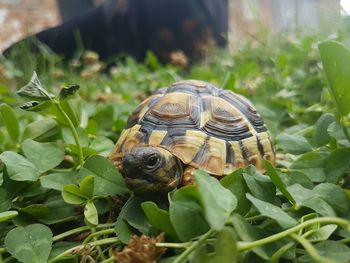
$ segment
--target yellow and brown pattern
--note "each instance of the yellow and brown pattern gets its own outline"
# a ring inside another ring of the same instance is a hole
[[[274,163],[275,159],[275,152],[268,132],[261,117],[252,104],[245,98],[230,91],[221,89],[211,84],[196,80],[187,80],[174,83],[171,87],[163,88],[140,104],[129,118],[127,125],[120,137],[112,154],[113,160],[117,164],[125,152],[129,152],[133,147],[143,145],[157,146],[167,149],[182,161],[185,165],[204,170],[213,175],[220,176],[227,174],[239,168],[252,164],[256,166],[258,170],[263,171],[262,158]]]

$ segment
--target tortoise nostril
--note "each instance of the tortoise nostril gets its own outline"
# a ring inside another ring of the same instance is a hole
[[[132,155],[128,154],[127,154],[123,156],[122,165],[123,170],[122,171],[123,176],[134,178],[135,178],[139,175],[139,171],[137,169],[137,164],[136,160]]]
[[[128,166],[132,164],[134,159],[131,155],[127,154],[128,155],[124,155],[122,162],[123,166]]]

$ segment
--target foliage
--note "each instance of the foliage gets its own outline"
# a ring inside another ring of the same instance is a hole
[[[35,57],[23,47],[8,60],[4,59],[0,81],[0,227],[1,257],[6,262],[90,262],[115,262],[117,257],[122,260],[140,251],[150,258],[162,256],[161,262],[293,262],[346,262],[350,260],[349,204],[350,200],[349,179],[350,147],[348,105],[350,74],[350,51],[340,43],[333,41],[321,42],[318,51],[316,38],[304,37],[295,42],[282,38],[255,46],[248,45],[232,54],[227,51],[218,51],[203,62],[184,69],[169,65],[160,65],[154,55],[149,54],[143,63],[138,63],[129,57],[119,58],[107,66],[94,56],[81,54],[68,64],[39,45],[40,55]],[[197,185],[184,187],[172,192],[166,197],[149,199],[133,195],[125,186],[121,175],[105,157],[110,153],[131,112],[139,103],[156,89],[184,78],[202,79],[244,95],[251,99],[264,119],[275,140],[277,159],[276,169],[265,160],[266,174],[259,173],[253,166],[238,170],[219,181],[200,170],[195,173]],[[124,251],[116,257],[133,235],[132,240]],[[149,255],[146,246],[153,247]]]

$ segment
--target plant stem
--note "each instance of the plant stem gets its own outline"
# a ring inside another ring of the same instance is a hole
[[[317,251],[314,247],[308,240],[301,236],[295,235],[297,234],[292,233],[290,236],[299,242],[304,248],[308,253],[310,257],[312,257],[316,262],[323,263],[335,263],[333,260],[325,258],[320,256]]]
[[[198,247],[203,244],[206,240],[207,239],[216,232],[215,230],[211,229],[208,232],[203,235],[196,241],[191,242],[191,245],[187,247],[185,251],[178,256],[173,262],[174,263],[179,263],[184,262],[191,253]]]
[[[82,147],[81,146],[79,137],[75,127],[73,123],[69,117],[63,109],[59,101],[57,100],[53,100],[54,104],[59,111],[65,119],[67,122],[74,138],[78,151],[79,163],[80,167],[83,166],[84,160]]]
[[[156,246],[159,247],[177,248],[188,248],[191,244],[193,242],[187,242],[183,243],[156,243]]]
[[[91,228],[92,235],[91,233],[90,235],[94,241],[98,241],[98,235],[94,235],[96,232],[96,227],[92,227],[94,228]],[[106,259],[100,246],[97,246],[96,248],[99,254],[98,257],[99,257],[103,260],[105,260]],[[89,242],[85,242],[85,240],[84,240],[83,244],[87,244]],[[86,239],[90,240],[89,235]],[[106,230],[102,230],[102,232],[104,231]],[[113,231],[115,230],[113,229],[112,229]]]
[[[238,242],[238,251],[243,251],[248,250],[255,247],[267,244],[280,239],[288,236],[310,225],[321,223],[328,224],[335,224],[348,226],[350,225],[348,221],[343,219],[332,217],[325,217],[321,218],[317,218],[306,221],[298,225],[278,233],[265,238],[250,242]]]
[[[269,260],[269,263],[278,263],[281,256],[285,253],[291,248],[293,247],[294,243],[295,242],[290,242],[286,244],[280,248],[273,254]]]
[[[53,237],[53,241],[57,241],[64,238],[69,236],[72,235],[85,231],[87,231],[91,229],[89,226],[83,226],[78,228],[72,229],[70,230],[62,233]],[[98,228],[105,228],[114,226],[114,223],[108,223],[104,224],[101,224],[95,227]]]
[[[261,214],[257,215],[244,218],[248,221],[255,221],[259,220],[266,219],[266,216]]]
[[[65,173],[70,172],[74,169],[71,168],[61,169],[62,168],[55,169],[57,168],[54,168],[50,170],[50,172],[59,173]]]
[[[67,122],[73,135],[76,145],[78,149],[78,153],[79,161],[80,166],[82,166],[84,162],[82,147],[81,146],[79,137],[74,125],[71,120],[62,107],[59,100],[58,100],[53,97],[44,89],[40,87],[39,89],[45,94],[56,107],[58,110],[60,112]]]
[[[90,240],[94,238],[102,235],[115,233],[115,230],[111,228],[109,229],[102,230],[100,231],[94,232],[87,237],[83,242],[83,244],[85,244],[89,242],[90,242]]]
[[[95,241],[85,244],[79,245],[69,249],[58,255],[54,258],[47,262],[49,263],[53,263],[59,259],[60,258],[70,254],[71,253],[75,251],[79,251],[88,245],[93,246],[98,246],[107,244],[114,243],[118,242],[120,240],[116,237],[112,237],[114,238],[108,238]]]

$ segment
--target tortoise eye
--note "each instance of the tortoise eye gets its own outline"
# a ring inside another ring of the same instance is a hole
[[[158,165],[159,161],[159,157],[156,155],[152,155],[148,158],[147,163],[147,167],[148,169],[152,169],[156,167]]]

